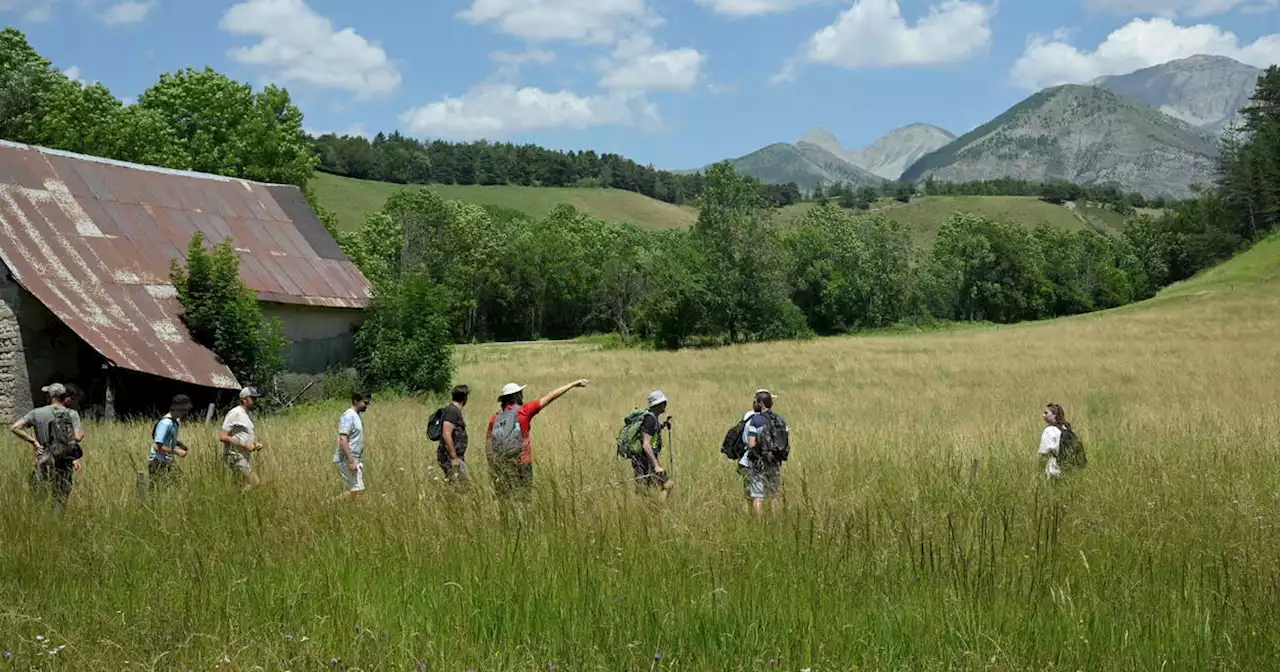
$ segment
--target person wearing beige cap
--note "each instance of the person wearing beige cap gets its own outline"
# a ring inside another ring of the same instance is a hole
[[[31,477],[31,486],[36,492],[51,491],[55,515],[61,516],[65,511],[65,505],[73,486],[73,474],[83,469],[81,443],[84,439],[80,416],[71,406],[81,393],[76,386],[53,383],[41,389],[49,396],[50,404],[31,411],[11,426],[11,432],[33,446],[36,465]],[[35,431],[28,434],[28,428]]]
[[[223,422],[219,439],[223,446],[223,461],[242,485],[242,492],[246,492],[260,485],[260,477],[252,471],[251,455],[262,450],[263,444],[256,440],[254,423],[249,411],[255,407],[261,394],[255,387],[244,387],[240,393],[240,403],[229,411]]]
[[[533,461],[531,437],[532,419],[547,406],[574,388],[586,388],[588,380],[578,380],[551,391],[539,399],[525,403],[523,393],[524,385],[509,383],[502,388],[499,398],[500,411],[491,417],[487,429],[488,448],[487,455],[496,494],[504,499],[514,494],[525,494],[531,489],[533,480]]]

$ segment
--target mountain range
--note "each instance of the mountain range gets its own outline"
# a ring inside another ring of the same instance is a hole
[[[1188,197],[1191,185],[1211,182],[1219,150],[1217,139],[1223,130],[1239,120],[1241,108],[1247,105],[1262,71],[1223,56],[1194,56],[1122,75],[1099,78],[1088,85],[1065,85],[1038,92],[987,123],[958,138],[939,127],[916,123],[895,130],[865,148],[846,149],[832,132],[821,128],[811,130],[794,143],[777,143],[729,161],[741,172],[771,183],[794,182],[806,191],[821,183],[847,182],[855,186],[875,185],[887,180],[920,181],[930,178],[955,182],[1011,177],[1028,180],[1066,180],[1082,184],[1113,183],[1122,188],[1152,196]]]

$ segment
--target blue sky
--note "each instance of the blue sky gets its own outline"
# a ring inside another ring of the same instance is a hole
[[[23,29],[37,50],[81,80],[100,81],[122,98],[134,98],[163,72],[206,65],[253,84],[273,82],[289,87],[311,131],[362,132],[397,129],[416,137],[487,138],[617,153],[663,168],[691,168],[797,137],[816,125],[832,130],[847,147],[862,146],[897,126],[923,121],[963,134],[1041,87],[1129,71],[1197,53],[1218,53],[1260,66],[1280,61],[1280,0],[423,0],[182,0],[0,0],[0,22]]]

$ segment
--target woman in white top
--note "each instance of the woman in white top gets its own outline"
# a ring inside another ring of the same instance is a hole
[[[1059,478],[1061,474],[1058,458],[1063,426],[1067,423],[1065,412],[1059,404],[1050,403],[1045,407],[1043,418],[1046,426],[1042,433],[1038,453],[1046,459],[1045,474],[1051,478]]]

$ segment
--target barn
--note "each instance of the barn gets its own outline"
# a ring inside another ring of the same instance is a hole
[[[87,392],[82,406],[110,417],[148,410],[178,391],[191,394],[198,403],[209,403],[242,385],[212,352],[193,342],[180,318],[182,308],[169,277],[170,260],[184,260],[189,240],[198,231],[214,244],[230,237],[241,259],[240,277],[256,294],[267,315],[279,317],[289,342],[288,370],[313,374],[352,361],[354,334],[372,297],[369,283],[335,243],[297,187],[157,168],[0,141],[0,347],[0,419],[9,421],[42,400],[39,389],[50,381],[75,382]]]

